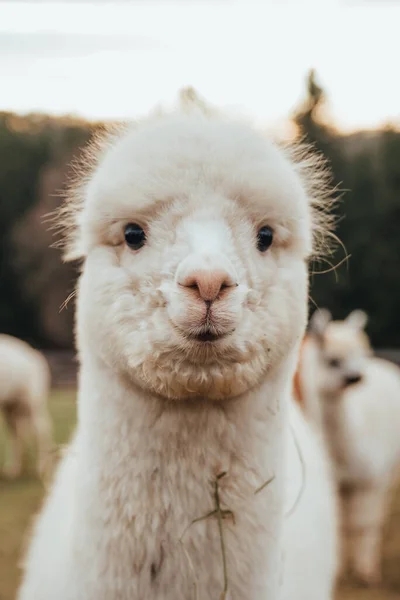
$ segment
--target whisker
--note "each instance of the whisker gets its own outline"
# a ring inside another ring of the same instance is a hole
[[[316,275],[325,274],[329,273],[333,271],[335,272],[336,280],[337,282],[338,280],[336,271],[342,264],[347,263],[351,256],[351,254],[347,255],[340,261],[336,264],[334,265],[331,263],[326,259],[325,260],[331,267],[331,268],[319,271],[313,271],[312,270],[311,275]]]
[[[76,289],[70,293],[61,305],[59,310],[60,314],[64,309],[67,309],[69,302],[75,297],[76,293]]]

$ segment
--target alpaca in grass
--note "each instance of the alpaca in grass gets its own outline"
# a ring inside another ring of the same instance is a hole
[[[47,407],[47,402],[50,383],[50,374],[47,362],[42,354],[34,349],[26,343],[12,336],[0,334],[0,405],[9,433],[9,444],[7,462],[3,470],[5,476],[13,478],[19,476],[23,465],[24,446],[33,432],[37,443],[37,472],[42,477],[50,464],[52,441],[52,429]]]
[[[310,326],[310,331],[304,342],[298,373],[305,409],[324,435],[334,464],[342,509],[343,544],[344,552],[342,569],[349,568],[366,583],[373,584],[379,582],[381,575],[381,550],[383,527],[390,498],[390,494],[400,462],[400,371],[396,365],[373,356],[369,340],[364,330],[368,318],[361,310],[354,311],[343,321],[332,321],[329,311],[322,310],[314,313]]]
[[[34,528],[18,600],[218,600],[331,600],[336,561],[335,497],[326,457],[291,397],[291,384],[307,314],[307,259],[323,234],[322,182],[311,158],[301,163],[245,124],[198,107],[192,111],[186,107],[148,118],[88,153],[97,161],[69,201],[64,216],[69,226],[66,258],[84,260],[77,295],[77,340],[80,362],[77,431],[57,473],[51,491]]]

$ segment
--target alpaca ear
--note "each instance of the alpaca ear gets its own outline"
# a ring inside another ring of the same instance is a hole
[[[215,111],[208,104],[198,93],[192,86],[188,86],[181,89],[179,93],[179,99],[181,110],[189,112],[193,112],[197,111],[206,115],[210,114]]]
[[[328,309],[317,309],[313,314],[309,322],[309,333],[315,337],[318,341],[322,341],[325,332],[328,324],[332,320],[332,316]]]
[[[345,320],[345,322],[355,329],[359,330],[363,330],[365,328],[368,321],[368,315],[363,311],[358,309],[351,312]]]
[[[71,200],[69,203],[62,207],[59,213],[59,228],[63,234],[63,238],[60,246],[62,249],[62,258],[64,263],[72,262],[84,259],[86,254],[86,250],[84,242],[82,238],[82,211],[83,199],[79,205],[76,201]]]
[[[85,252],[81,244],[77,241],[69,241],[64,250],[62,257],[63,262],[67,263],[85,259]]]

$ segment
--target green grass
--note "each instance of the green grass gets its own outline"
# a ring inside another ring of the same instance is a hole
[[[34,472],[34,457],[31,451],[27,457],[26,472],[21,478],[13,482],[0,479],[0,600],[14,600],[20,577],[20,570],[18,565],[24,545],[27,530],[31,523],[32,517],[37,511],[42,500],[44,491]],[[385,533],[384,556],[384,582],[381,587],[369,590],[348,585],[339,591],[336,600],[400,600],[400,489],[392,509],[392,514]],[[59,390],[52,393],[50,404],[50,409],[54,423],[56,443],[63,444],[67,442],[73,430],[75,421],[75,392]],[[4,428],[0,426],[0,465],[4,457],[6,434]]]

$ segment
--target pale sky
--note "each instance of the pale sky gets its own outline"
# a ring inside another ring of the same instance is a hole
[[[141,0],[81,2],[74,1],[20,2],[0,2],[0,110],[41,111],[59,114],[70,113],[94,119],[128,119],[142,115],[158,104],[171,104],[181,86],[192,85],[211,103],[236,110],[267,126],[274,126],[288,117],[304,93],[304,78],[309,68],[314,67],[329,96],[330,113],[338,127],[347,130],[375,126],[389,122],[400,124],[400,3],[395,0],[366,0],[362,2],[347,0]]]

